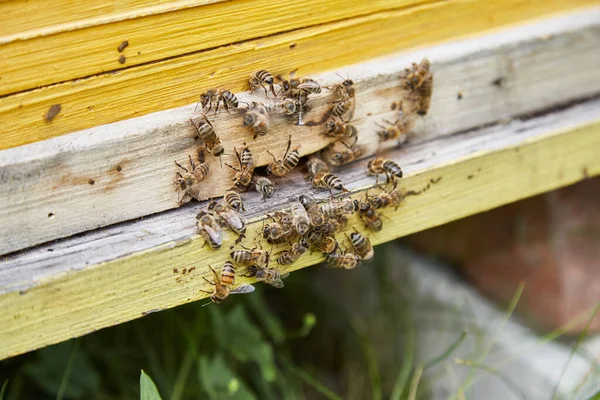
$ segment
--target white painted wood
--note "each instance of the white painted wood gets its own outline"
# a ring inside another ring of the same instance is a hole
[[[103,262],[120,258],[136,253],[158,248],[173,247],[189,241],[196,233],[194,216],[204,204],[193,202],[182,207],[133,221],[126,222],[43,245],[4,257],[0,262],[0,294],[31,288],[41,282],[50,280],[69,271],[76,271],[99,266]],[[387,151],[384,156],[399,163],[407,176],[414,175],[455,162],[475,154],[511,148],[548,135],[600,120],[600,100],[594,100],[567,109],[531,119],[513,121],[469,132],[408,145],[402,148]],[[300,176],[300,172],[295,172],[285,185],[285,189],[275,193],[274,198],[264,203],[256,192],[244,196],[249,218],[263,218],[266,212],[285,207],[291,198],[310,189]],[[366,177],[364,170],[367,159],[350,164],[338,172],[350,190],[356,192],[370,187],[374,182],[374,178]],[[317,197],[328,197],[327,193],[319,192]]]
[[[177,195],[173,181],[176,168],[173,161],[186,162],[187,156],[195,153],[194,133],[189,121],[194,105],[94,128],[0,152],[0,255],[57,239],[177,207]],[[575,13],[477,38],[445,44],[437,47],[375,60],[338,71],[343,75],[348,75],[357,82],[356,124],[360,133],[360,142],[368,146],[370,155],[379,149],[374,123],[394,118],[389,105],[402,97],[397,76],[409,63],[427,55],[433,63],[435,75],[434,97],[429,115],[419,123],[414,136],[415,142],[476,128],[600,93],[600,53],[597,45],[600,41],[600,8]],[[212,119],[228,153],[246,140],[263,165],[270,161],[266,149],[282,154],[289,134],[302,145],[301,153],[305,155],[323,148],[327,143],[319,128],[297,127],[277,118],[273,132],[254,141],[241,124],[240,116],[223,113]],[[212,171],[205,183],[207,197],[221,194],[231,183],[232,172],[208,156]],[[324,95],[314,101],[313,117],[327,107],[328,98]],[[332,72],[315,77],[326,85],[340,79]],[[289,182],[287,177],[275,182],[280,186]],[[222,161],[231,163],[232,157],[225,156]],[[241,100],[252,98],[242,93]]]

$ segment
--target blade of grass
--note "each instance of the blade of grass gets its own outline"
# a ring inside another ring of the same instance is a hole
[[[600,303],[598,303],[595,308],[585,327],[579,336],[577,340],[570,353],[569,358],[562,371],[559,379],[553,390],[552,400],[556,399],[558,394],[558,390],[562,380],[574,355],[583,340],[586,336],[591,324],[597,315],[600,310]]]
[[[177,376],[173,385],[173,388],[170,399],[173,400],[177,400],[181,399],[191,369],[193,364],[193,362],[196,358],[196,352],[187,350],[178,372]]]
[[[501,332],[512,315],[522,295],[525,286],[525,282],[521,282],[518,287],[506,311],[503,319],[497,332]],[[474,377],[475,369],[471,368],[467,377],[459,389],[461,391],[465,394],[474,382]],[[478,360],[474,362],[473,366],[479,365],[483,365],[483,361],[485,360],[495,344],[495,340],[491,339],[481,355]],[[451,397],[456,399],[456,393]]]
[[[410,389],[408,397],[408,400],[415,400],[416,398],[417,390],[419,383],[420,380],[423,373],[424,369],[422,366],[418,366],[415,371],[413,375],[413,379],[411,381]]]
[[[437,364],[447,359],[464,341],[466,339],[467,331],[463,330],[460,335],[455,342],[450,345],[446,351],[439,356],[431,360],[424,365],[423,370],[432,367]]]
[[[9,380],[10,379],[6,379],[3,383],[3,384],[0,390],[0,400],[3,400]]]
[[[68,389],[68,385],[73,367],[73,363],[78,352],[80,344],[80,340],[75,340],[71,348],[65,369],[57,394],[56,399],[58,400],[62,400],[67,389]]]
[[[284,363],[285,367],[293,374],[299,378],[307,384],[316,390],[326,398],[330,400],[342,400],[342,398],[340,397],[327,387],[305,371],[300,368],[296,366],[289,360],[285,360]]]
[[[468,360],[456,359],[455,363],[465,365],[479,369],[489,373],[501,380],[506,386],[510,388],[513,393],[522,399],[527,400],[525,395],[518,386],[507,377],[498,371],[498,370],[484,364],[473,361]]]
[[[390,400],[399,400],[406,387],[414,362],[415,356],[415,331],[407,324],[407,328],[406,330],[407,334],[405,342],[404,351],[405,356],[397,379],[390,396]],[[406,316],[405,320],[409,319]]]

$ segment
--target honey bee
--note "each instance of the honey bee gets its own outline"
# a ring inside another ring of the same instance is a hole
[[[374,255],[374,251],[372,246],[368,237],[364,236],[357,231],[351,233],[349,238],[350,242],[356,253],[361,259],[367,261],[372,259]]]
[[[354,82],[350,79],[346,79],[340,84],[336,84],[330,87],[330,89],[333,93],[334,97],[338,100],[342,100],[355,97],[355,93]],[[342,79],[345,79],[339,75]]]
[[[217,215],[221,223],[227,226],[238,235],[242,235],[246,232],[246,228],[247,222],[245,217],[241,214],[232,208],[225,202],[221,202],[211,201],[208,205],[208,210],[212,212]]]
[[[341,230],[347,226],[348,222],[348,218],[344,215],[340,215],[334,218],[328,218],[326,222],[324,223],[322,228],[324,233],[328,235],[333,235]]]
[[[238,212],[246,211],[245,210],[240,194],[235,191],[231,190],[232,191],[228,191],[224,194],[223,198],[228,205],[232,208]]]
[[[376,209],[384,208],[389,206],[397,208],[403,205],[406,194],[403,190],[397,189],[396,183],[391,192],[383,192],[378,195],[368,197],[369,203]]]
[[[277,176],[283,176],[292,171],[297,165],[300,159],[300,155],[298,151],[301,145],[296,145],[290,152],[291,144],[291,135],[289,136],[288,145],[286,151],[282,160],[277,160],[273,154],[269,151],[266,151],[273,157],[273,163],[269,164],[266,168],[267,174],[271,174]]]
[[[312,181],[312,185],[316,188],[327,189],[333,198],[333,190],[346,191],[348,190],[343,187],[343,183],[340,178],[333,174],[328,172],[319,172],[313,177]]]
[[[429,109],[432,95],[433,85],[433,75],[430,75],[429,78],[424,81],[418,90],[419,100],[418,109],[417,113],[420,115],[426,115]]]
[[[256,167],[256,163],[254,158],[251,152],[247,146],[242,151],[241,156],[235,148],[234,148],[239,164],[239,168],[234,167],[231,165],[226,163],[226,165],[238,173],[236,175],[234,178],[234,185],[238,190],[243,191],[247,191],[252,181],[253,174]]]
[[[178,186],[178,192],[183,191],[183,195],[179,201],[180,205],[191,200],[191,198],[200,199],[200,187],[199,183],[203,181],[208,174],[210,169],[208,164],[204,163],[204,154],[201,150],[199,154],[200,164],[197,166],[189,155],[190,171],[175,161],[176,166],[183,170],[185,173],[176,172],[176,182]]]
[[[295,237],[296,233],[290,220],[288,223],[276,222],[271,223],[264,226],[262,232],[263,238],[267,240],[268,243],[275,244],[279,244],[288,242]]]
[[[299,90],[307,94],[316,94],[321,93],[321,85],[316,81],[312,79],[308,78],[301,78],[300,81],[299,85],[297,86],[298,90]]]
[[[229,108],[238,109],[238,99],[232,92],[228,90],[215,89],[211,89],[206,92],[201,94],[199,103],[196,106],[196,110],[200,103],[205,112],[210,112],[213,106],[215,107],[215,114],[219,113],[218,112],[219,106],[222,103],[227,112],[229,113]]]
[[[213,303],[218,304],[222,303],[230,294],[241,294],[250,293],[255,290],[254,286],[247,284],[241,285],[234,289],[230,288],[235,284],[235,270],[230,262],[226,262],[222,267],[220,275],[209,265],[209,267],[213,273],[215,281],[211,282],[207,278],[203,277],[209,284],[215,286],[213,291],[200,290],[204,292],[211,294],[210,298]]]
[[[412,129],[414,125],[414,121],[411,115],[400,112],[400,117],[396,121],[392,123],[388,121],[384,121],[388,126],[378,125],[381,129],[377,131],[380,141],[384,141],[398,139],[399,143],[404,143],[407,139],[407,135]]]
[[[259,176],[254,176],[252,180],[255,190],[263,195],[263,201],[272,196],[274,189],[274,185],[272,181],[265,177]]]
[[[254,249],[250,250],[244,249],[242,250],[236,250],[231,252],[230,256],[236,264],[243,266],[250,266],[254,265],[263,268],[267,268],[269,261],[269,252],[261,250]]]
[[[321,209],[312,195],[304,194],[300,195],[298,199],[306,211],[309,217],[312,226],[319,226],[325,224],[325,217]]]
[[[198,126],[191,117],[190,120],[197,132],[197,136],[201,143],[201,147],[205,149],[215,157],[220,157],[224,153],[224,149],[219,138],[216,134],[214,128],[208,119],[204,116],[205,122],[201,122]]]
[[[281,83],[281,89],[278,95],[282,93],[284,97],[289,98],[296,98],[300,97],[302,93],[306,94],[315,93],[321,93],[321,87],[319,83],[312,79],[308,78],[302,78],[298,79],[294,78],[296,70],[295,71],[290,72],[290,76],[289,80],[284,79],[282,75],[278,75],[277,78]]]
[[[296,124],[300,126],[304,124],[302,118],[303,113],[309,108],[306,105],[306,96],[300,96],[299,99],[291,99],[287,98],[280,103],[281,110],[285,115],[292,116],[296,115],[298,118]]]
[[[217,249],[221,247],[223,240],[223,233],[221,227],[215,218],[212,214],[205,210],[201,210],[196,217],[197,219],[197,229],[199,234],[205,239],[205,243],[208,243],[212,249]]]
[[[322,172],[329,172],[329,166],[320,158],[314,155],[310,155],[306,165],[307,166],[309,179],[312,179],[317,173]]]
[[[356,267],[360,262],[359,256],[353,253],[347,252],[342,252],[336,251],[326,255],[326,261],[329,267],[334,268],[352,269]]]
[[[335,138],[338,140],[353,139],[356,141],[357,135],[357,129],[353,125],[341,122],[337,122],[333,120],[329,120],[325,125],[325,136]]]
[[[256,277],[256,279],[277,288],[283,288],[284,286],[283,279],[290,275],[287,272],[281,273],[275,268],[259,268],[255,266],[247,266],[247,272],[246,276],[251,277]]]
[[[383,226],[383,222],[377,211],[372,207],[370,202],[366,201],[364,202],[360,202],[359,207],[359,215],[366,227],[375,232],[381,231]]]
[[[300,237],[297,242],[293,243],[291,248],[282,252],[280,256],[277,259],[277,263],[281,265],[290,265],[296,262],[300,257],[303,254],[307,251],[310,246],[308,242],[305,238]]]
[[[251,129],[254,134],[253,140],[258,136],[263,136],[267,134],[270,127],[270,121],[268,113],[268,108],[264,104],[260,103],[252,102],[252,103],[244,114],[243,121],[243,125]]]
[[[354,114],[355,103],[354,98],[347,98],[342,100],[335,102],[330,111],[330,115],[340,118],[343,121],[349,121],[353,118]],[[347,118],[343,117],[347,114]]]
[[[330,235],[325,234],[324,230],[320,227],[314,227],[306,234],[305,238],[307,242],[325,254],[333,252],[338,248],[338,244],[334,237]]]
[[[298,203],[293,203],[291,207],[292,223],[296,231],[299,235],[303,235],[307,233],[311,226],[311,222],[308,214],[302,204]]]
[[[341,200],[335,201],[331,201],[324,203],[321,207],[323,214],[328,218],[334,218],[346,214],[351,214],[359,210],[359,204],[358,200],[354,200],[350,198],[346,198]]]
[[[335,143],[333,143],[326,148],[325,153],[329,155],[327,162],[331,165],[335,166],[339,166],[344,165],[353,161],[359,158],[367,152],[365,146],[356,144],[349,146],[344,142],[341,142],[346,146],[346,150],[338,151],[334,150]]]
[[[268,93],[267,89],[265,85],[269,86],[274,96],[277,96],[274,89],[274,80],[273,75],[269,72],[265,70],[259,70],[261,71],[254,72],[251,76],[249,80],[249,86],[251,91],[256,90],[259,86],[263,88],[265,92],[265,96],[268,97]]]
[[[385,174],[386,178],[386,182],[395,181],[396,178],[402,178],[403,172],[400,166],[393,161],[384,159],[380,157],[376,157],[374,160],[370,160],[367,165],[367,175],[371,176],[375,175],[378,181],[380,174]]]
[[[421,87],[424,81],[425,81],[431,76],[430,69],[431,64],[425,57],[418,65],[413,63],[412,69],[405,70],[405,76],[401,76],[401,78],[405,79],[404,89],[407,90],[415,91]]]

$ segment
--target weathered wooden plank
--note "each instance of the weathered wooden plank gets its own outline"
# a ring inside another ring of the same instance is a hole
[[[194,154],[193,130],[188,119],[193,110],[193,105],[108,126],[95,128],[54,139],[0,152],[0,219],[6,222],[0,227],[0,253],[5,253],[66,236],[177,207],[177,200],[173,178],[176,169],[172,160],[185,161],[188,154]],[[428,53],[437,77],[430,114],[420,128],[416,140],[426,139],[480,126],[516,115],[532,112],[600,92],[600,53],[593,51],[600,39],[600,21],[598,13],[573,16],[544,22],[487,36],[353,66],[339,72],[354,77],[358,88],[358,105],[356,119],[361,141],[373,153],[378,148],[374,122],[394,118],[389,105],[400,98],[397,75],[402,68]],[[270,149],[277,154],[284,151],[289,134],[302,143],[301,154],[309,154],[328,144],[319,128],[299,127],[280,122],[272,133],[253,142],[250,134],[240,126],[240,117],[223,113],[213,120],[228,152],[247,140],[262,166],[271,160],[264,150]],[[209,157],[212,170],[206,183],[207,193],[221,193],[230,185],[231,171]],[[330,73],[316,77],[323,82],[333,82],[340,77]],[[315,100],[315,113],[321,113],[326,97]],[[579,65],[578,74],[571,73],[574,64]],[[231,157],[225,156],[222,161],[231,162]]]
[[[96,0],[86,2],[84,7],[79,3],[68,0],[5,0],[0,2],[0,12],[5,18],[0,28],[0,43],[5,43],[17,40],[25,40],[35,37],[52,35],[60,32],[76,30],[91,26],[107,24],[128,19],[132,19],[174,11],[186,8],[219,2],[224,0],[163,0],[159,1],[151,0]]]
[[[479,0],[457,0],[416,7],[406,10],[387,11],[299,30],[134,67],[57,84],[0,98],[0,118],[4,122],[0,136],[0,148],[9,148],[61,135],[83,129],[192,103],[200,92],[211,87],[227,87],[234,91],[241,90],[250,72],[267,67],[275,73],[284,73],[297,67],[302,75],[336,68],[415,46],[421,46],[451,39],[539,16],[542,8],[545,12],[556,11],[566,4],[580,4],[565,0],[546,3],[540,8],[538,1],[507,0],[502,2],[486,2],[486,19],[480,13]],[[43,119],[53,104],[61,104],[62,110],[50,124]]]
[[[413,0],[379,0],[367,2],[356,0],[349,1],[339,0],[324,2],[320,0],[249,0],[241,2],[222,2],[179,9],[169,12],[122,20],[100,26],[94,25],[75,30],[40,36],[25,41],[21,40],[4,43],[0,40],[0,59],[3,59],[0,95],[12,93],[151,62],[275,34],[392,9],[396,9],[424,2]],[[121,54],[117,50],[117,46],[126,39],[130,44]],[[121,55],[126,57],[125,65],[118,62]]]
[[[196,204],[185,207],[139,221],[111,227],[100,233],[94,232],[8,257],[0,265],[1,296],[0,333],[0,358],[4,358],[184,303],[197,300],[206,295],[197,290],[209,288],[200,278],[208,275],[208,264],[219,265],[228,258],[228,246],[234,239],[231,235],[220,251],[200,247],[202,240],[194,234],[193,223]],[[517,121],[468,133],[412,145],[384,154],[402,164],[407,176],[401,183],[407,190],[422,191],[420,195],[409,197],[404,208],[386,211],[383,232],[370,235],[372,242],[376,244],[600,174],[600,102],[594,101],[559,112],[525,121]],[[350,165],[340,173],[356,197],[360,197],[374,179],[364,177],[364,161]],[[252,215],[285,204],[287,195],[300,192],[295,186],[259,209],[256,198],[250,199],[248,205]],[[316,263],[322,257],[316,253],[304,255],[292,270]],[[258,216],[249,227],[249,246],[255,232],[263,226]],[[152,248],[143,250],[136,242],[152,243]],[[362,227],[358,221],[352,221],[349,226]]]

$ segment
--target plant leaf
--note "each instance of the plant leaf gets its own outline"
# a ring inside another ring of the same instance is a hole
[[[160,395],[156,386],[150,377],[141,369],[140,380],[140,400],[162,400]]]

